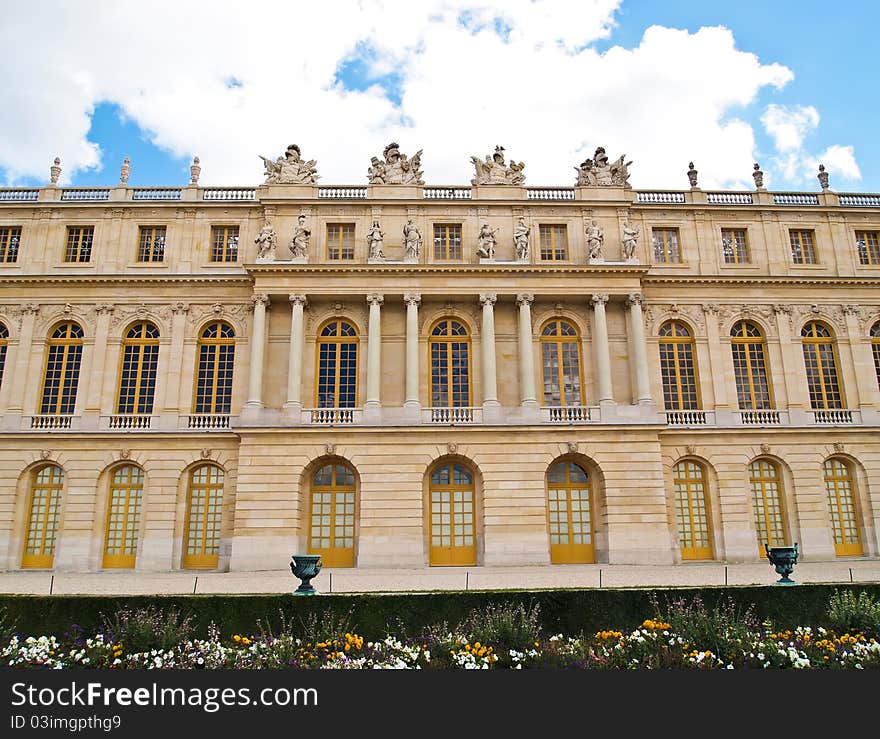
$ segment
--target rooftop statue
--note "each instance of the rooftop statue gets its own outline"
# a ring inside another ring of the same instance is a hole
[[[282,156],[277,157],[275,162],[259,154],[264,163],[266,179],[264,184],[315,184],[318,178],[316,166],[316,160],[302,161],[300,147],[295,144],[290,144]]]
[[[474,185],[523,185],[525,178],[523,171],[525,163],[512,161],[507,165],[504,161],[504,147],[496,146],[494,154],[485,156],[485,162],[475,156],[471,156],[471,160],[475,167],[476,175],[470,182]]]
[[[368,180],[370,184],[391,184],[422,185],[426,184],[422,178],[423,172],[419,169],[422,150],[418,150],[414,156],[409,160],[406,155],[401,154],[397,143],[392,142],[383,149],[384,162],[375,156],[371,158],[371,165],[368,170]]]
[[[610,162],[603,147],[598,147],[592,159],[585,160],[579,167],[575,167],[578,174],[576,185],[590,187],[620,187],[631,189],[628,179],[630,175],[628,168],[632,161],[625,161],[625,155],[621,155],[617,160]]]

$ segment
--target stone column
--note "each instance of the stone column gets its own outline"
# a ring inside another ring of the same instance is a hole
[[[728,368],[722,356],[719,328],[719,305],[711,303],[702,307],[705,316],[709,358],[710,362],[710,372],[716,409],[727,409],[729,405],[726,386],[726,378],[731,376],[732,370]]]
[[[807,381],[803,358],[802,344],[792,342],[791,314],[793,309],[787,305],[778,304],[773,306],[777,326],[779,345],[781,351],[784,383],[789,410],[793,410],[796,415],[808,406]],[[796,422],[793,417],[792,423]]]
[[[538,408],[536,396],[534,362],[534,353],[532,335],[531,304],[534,300],[534,294],[519,294],[515,297],[518,308],[519,358],[521,406]]]
[[[590,298],[594,309],[593,320],[593,348],[596,358],[598,385],[598,400],[600,406],[614,405],[611,375],[610,354],[605,306],[609,299],[608,294],[595,294]]]
[[[93,349],[92,371],[89,378],[86,397],[86,405],[84,411],[86,415],[100,415],[101,410],[101,401],[105,377],[105,368],[108,338],[110,326],[110,321],[115,307],[111,304],[98,304],[95,309],[97,315],[96,328]],[[111,412],[115,412],[114,408]]]
[[[367,390],[365,409],[377,409],[381,407],[381,313],[380,313],[384,298],[382,294],[371,294],[366,297],[369,306],[368,341]]]
[[[3,390],[8,402],[9,413],[1,416],[3,427],[9,430],[18,430],[24,405],[24,401],[28,381],[32,372],[30,368],[33,348],[33,335],[35,321],[40,309],[37,304],[25,304],[21,310],[21,321],[18,342],[12,357],[9,348],[4,373]],[[37,377],[35,381],[39,382],[41,378]]]
[[[420,409],[419,393],[419,362],[418,339],[418,311],[421,299],[420,295],[416,293],[408,293],[403,296],[406,307],[406,344],[405,395],[404,407]]]
[[[481,341],[482,359],[483,408],[494,408],[500,406],[497,395],[496,362],[495,345],[494,314],[494,305],[497,299],[497,295],[493,293],[479,295],[479,301],[482,307],[482,337]]]
[[[636,381],[634,389],[634,395],[638,405],[649,405],[653,402],[650,389],[650,378],[648,366],[642,307],[644,296],[639,293],[629,294],[626,304],[629,308],[630,331],[632,356],[635,367],[635,375]]]
[[[251,341],[250,368],[248,395],[246,407],[253,410],[263,408],[262,395],[262,380],[266,338],[266,312],[270,301],[268,295],[259,294],[252,297],[254,315]]]
[[[169,347],[168,374],[165,395],[164,412],[168,414],[181,413],[185,409],[180,407],[181,399],[181,384],[186,327],[186,319],[189,309],[188,303],[179,302],[171,306],[172,315],[171,342]],[[186,412],[193,407],[192,397],[186,407]]]
[[[287,399],[284,406],[286,418],[296,424],[301,423],[302,397],[302,378],[304,343],[304,309],[307,304],[307,297],[303,294],[290,294],[289,298],[292,310],[290,336]]]

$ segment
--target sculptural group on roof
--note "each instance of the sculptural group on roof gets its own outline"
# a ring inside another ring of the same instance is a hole
[[[576,185],[588,187],[619,187],[630,188],[628,167],[633,161],[625,161],[625,155],[621,155],[617,160],[610,161],[603,147],[597,147],[593,159],[586,159],[582,164],[575,168],[578,174]]]
[[[315,184],[318,178],[316,164],[316,160],[302,161],[300,147],[295,144],[290,144],[283,154],[274,160],[259,155],[264,164],[266,179],[265,184]]]
[[[371,158],[371,165],[368,170],[368,180],[370,184],[399,184],[422,185],[426,184],[422,178],[423,172],[419,169],[422,152],[421,148],[410,158],[400,152],[398,143],[392,142],[386,146],[382,153],[384,161],[375,156]]]

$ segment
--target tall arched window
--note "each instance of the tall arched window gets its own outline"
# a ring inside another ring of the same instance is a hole
[[[840,458],[832,458],[824,462],[823,471],[836,556],[863,556],[863,548],[860,533],[860,519],[850,465]]]
[[[333,320],[324,325],[319,332],[317,358],[316,406],[320,408],[352,408],[357,406],[358,338],[356,329],[350,323],[340,320]]]
[[[880,320],[872,326],[870,333],[875,372],[878,381],[878,385],[880,385]]]
[[[66,322],[54,327],[47,342],[46,363],[41,397],[40,414],[69,415],[74,412],[83,348],[83,329],[75,322]]]
[[[694,410],[699,408],[698,378],[696,360],[695,342],[689,328],[681,321],[667,321],[659,330],[659,348],[665,409],[670,410]]]
[[[235,333],[230,325],[221,321],[215,321],[205,327],[199,339],[197,358],[196,389],[193,409],[193,413],[220,414],[230,414],[235,350]]]
[[[152,414],[153,408],[159,347],[159,330],[152,322],[142,321],[130,327],[123,341],[123,350],[120,371],[117,414]]]
[[[476,565],[475,514],[475,491],[473,474],[460,463],[444,462],[431,471],[429,487],[430,515],[429,529],[430,543],[430,565]]]
[[[545,324],[541,332],[541,349],[545,406],[584,406],[582,391],[580,338],[576,328],[564,320],[554,319]]]
[[[311,486],[311,499],[309,545],[309,553],[320,554],[324,567],[354,567],[355,507],[355,472],[346,465],[339,463],[330,463],[320,467],[313,476]]]
[[[588,473],[580,466],[570,461],[560,461],[552,465],[547,472],[549,526],[551,563],[591,563],[595,561],[590,483]]]
[[[6,357],[9,332],[7,327],[0,322],[0,385],[2,385]]]
[[[765,545],[772,547],[789,545],[779,469],[772,461],[760,459],[749,464],[749,473],[758,544],[759,556],[766,556]]]
[[[431,407],[468,407],[471,403],[471,389],[469,373],[470,342],[467,330],[464,325],[452,319],[442,319],[432,328],[430,341]]]
[[[222,469],[212,464],[203,464],[192,469],[189,475],[187,495],[185,540],[182,564],[183,568],[202,569],[212,569],[218,566],[222,517],[223,494],[225,475]]]
[[[138,467],[131,464],[116,468],[112,473],[109,494],[103,561],[103,568],[133,568],[135,564],[139,533],[141,507],[143,492],[143,471]]]
[[[55,465],[47,465],[36,470],[31,474],[25,543],[21,568],[52,568],[59,521],[61,498],[64,480],[64,471]]]
[[[772,408],[773,404],[766,362],[766,347],[764,337],[760,329],[753,322],[739,321],[731,328],[731,347],[739,409],[760,410]]]
[[[811,405],[812,409],[833,409],[844,407],[833,332],[826,326],[818,322],[810,322],[805,325],[801,332],[805,365]]]
[[[712,559],[713,555],[711,541],[711,527],[708,504],[708,492],[704,468],[693,461],[685,460],[676,464],[673,469],[673,480],[675,492],[680,549],[682,560]]]

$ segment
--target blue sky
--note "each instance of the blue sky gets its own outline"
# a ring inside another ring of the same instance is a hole
[[[293,6],[280,0],[263,0],[243,8],[230,0],[217,0],[209,17],[203,7],[157,0],[147,15],[139,3],[96,0],[90,15],[57,0],[37,9],[9,1],[0,25],[0,41],[9,49],[23,32],[43,39],[40,46],[9,61],[0,79],[0,183],[32,187],[47,182],[50,160],[60,155],[67,185],[116,185],[123,157],[132,158],[132,186],[185,184],[193,155],[202,159],[202,184],[258,184],[264,176],[257,155],[278,156],[288,143],[299,143],[305,158],[316,158],[322,184],[364,184],[369,159],[395,139],[406,154],[424,148],[423,167],[428,184],[466,184],[473,173],[468,160],[504,144],[511,159],[526,162],[526,184],[571,184],[574,167],[600,145],[634,160],[632,180],[635,187],[686,188],[687,161],[694,160],[704,187],[751,187],[751,163],[760,161],[771,189],[816,191],[816,163],[825,161],[833,189],[846,192],[880,192],[880,155],[872,133],[877,114],[875,32],[880,15],[874,4],[741,0],[737,2],[618,0],[498,0],[427,0],[421,3],[340,0],[318,8],[297,4],[294,28],[285,36],[266,32],[289,24]],[[45,25],[49,12],[58,22]]]

